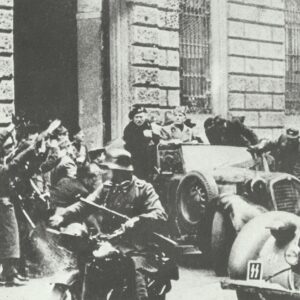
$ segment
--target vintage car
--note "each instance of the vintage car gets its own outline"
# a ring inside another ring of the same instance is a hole
[[[236,290],[238,300],[257,300],[262,299],[273,300],[300,299],[300,217],[286,212],[272,211],[253,219],[246,224],[238,235],[233,244],[229,258],[228,269],[230,280],[226,279],[221,284],[224,289],[232,289]]]
[[[209,253],[217,275],[223,275],[226,271],[228,258],[230,249],[237,232],[242,228],[244,224],[255,216],[270,210],[280,210],[295,213],[299,213],[299,203],[300,183],[298,179],[288,174],[283,173],[269,172],[265,157],[258,158],[242,147],[218,146],[188,143],[178,144],[158,144],[157,157],[157,174],[154,180],[154,185],[169,215],[169,228],[173,239],[182,244],[193,245],[204,254]]]

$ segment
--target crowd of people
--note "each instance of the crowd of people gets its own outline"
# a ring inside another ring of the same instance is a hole
[[[28,123],[22,131],[12,124],[0,132],[0,262],[2,270],[0,280],[0,285],[24,285],[28,279],[25,269],[21,270],[19,260],[22,255],[20,245],[20,226],[22,217],[17,212],[15,197],[12,191],[14,179],[20,175],[20,170],[25,168],[43,195],[48,195],[52,209],[51,216],[46,222],[52,226],[64,226],[77,220],[87,220],[87,224],[94,226],[100,231],[117,227],[109,220],[93,216],[93,208],[78,200],[81,196],[89,201],[100,203],[129,217],[124,226],[128,228],[135,228],[138,223],[143,238],[145,229],[152,230],[167,220],[167,216],[156,192],[149,180],[155,164],[155,148],[160,143],[203,143],[202,139],[194,133],[194,125],[187,117],[185,108],[179,107],[174,109],[171,123],[164,126],[150,121],[147,117],[147,109],[136,105],[129,113],[129,123],[124,130],[124,149],[101,149],[99,157],[91,158],[87,147],[84,143],[84,134],[79,128],[70,136],[68,129],[58,121],[52,122],[48,128],[42,131],[36,124]],[[212,145],[246,146],[257,152],[270,151],[275,159],[277,170],[287,172],[300,178],[300,162],[299,131],[290,128],[275,141],[259,140],[255,133],[245,125],[242,117],[229,120],[217,116],[204,121],[204,127],[207,138]],[[137,282],[139,299],[146,299],[143,277],[137,270]]]

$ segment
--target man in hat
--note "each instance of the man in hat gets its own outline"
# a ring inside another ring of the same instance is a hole
[[[242,147],[247,147],[251,145],[254,145],[258,143],[258,139],[255,133],[248,127],[244,123],[244,117],[234,117],[230,120],[225,119],[218,115],[213,118],[208,118],[204,123],[205,132],[210,143],[214,145],[222,145]]]
[[[152,173],[154,156],[153,152],[155,151],[154,146],[158,144],[159,140],[159,133],[155,133],[152,129],[151,123],[147,119],[147,112],[145,108],[137,105],[132,108],[129,114],[129,119],[131,120],[124,130],[123,138],[125,142],[125,149],[131,153],[134,170],[135,175],[139,178],[147,180],[149,179],[149,175]]]
[[[16,155],[16,156],[10,158],[8,163],[5,158],[11,154],[14,149],[15,144],[14,137],[14,127],[12,123],[7,129],[0,131],[0,187],[1,185],[0,194],[0,263],[2,266],[1,283],[4,284],[17,286],[24,285],[25,278],[20,275],[15,267],[20,256],[19,231],[14,206],[10,198],[10,178],[16,174],[21,163],[34,151],[34,147],[29,147]]]
[[[193,130],[192,128],[186,125],[186,111],[185,107],[176,107],[173,111],[173,121],[174,122],[169,125],[165,126],[161,129],[161,138],[164,140],[176,140],[182,142],[190,142],[194,140],[196,140],[200,142],[202,142],[201,138],[196,138],[194,135]]]
[[[261,152],[265,152],[270,151],[275,160],[276,170],[280,172],[288,173],[293,175],[300,179],[300,154],[299,131],[293,128],[288,128],[285,134],[281,134],[278,139],[273,141],[264,139],[259,143],[251,147],[254,151]]]
[[[167,220],[167,216],[164,210],[157,194],[151,184],[134,176],[130,153],[123,149],[111,149],[106,155],[105,159],[102,166],[110,172],[110,179],[100,186],[91,194],[87,198],[88,201],[98,203],[129,217],[129,220],[123,224],[126,229],[132,230],[131,244],[127,238],[125,241],[121,241],[119,246],[125,251],[131,250],[137,245],[142,245],[147,237],[147,233],[157,230],[159,226]],[[78,220],[82,220],[83,217],[95,212],[95,208],[83,202],[76,203],[69,207],[60,215],[56,215],[50,218],[50,222],[52,226],[56,226],[69,223]],[[147,294],[146,285],[143,277],[139,270],[140,266],[136,263],[136,284],[137,288],[136,293],[137,299],[147,299]],[[100,227],[103,232],[111,232],[121,226],[120,220],[113,220],[112,216],[103,215]]]

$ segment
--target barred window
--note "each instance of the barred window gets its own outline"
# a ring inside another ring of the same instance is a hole
[[[285,12],[285,25],[286,47],[286,114],[300,114],[300,0],[285,0],[286,9]]]
[[[180,56],[181,104],[188,106],[191,112],[211,113],[210,80],[209,42],[210,36],[210,0],[180,0]]]

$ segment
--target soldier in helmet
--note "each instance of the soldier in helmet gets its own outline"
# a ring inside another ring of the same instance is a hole
[[[102,166],[110,172],[109,180],[102,184],[91,194],[87,198],[87,200],[98,203],[129,217],[129,219],[124,225],[125,228],[134,230],[134,241],[142,244],[147,232],[152,231],[167,220],[167,216],[163,208],[158,195],[151,184],[134,176],[130,153],[123,149],[111,149],[107,154]],[[93,207],[81,202],[68,207],[62,214],[51,217],[50,222],[52,226],[58,226],[62,224],[67,224],[77,220],[81,220],[84,216],[88,216],[96,210]],[[136,276],[137,290],[137,299],[147,299],[147,293],[144,279],[137,266]],[[102,231],[109,232],[118,228],[121,224],[112,222],[111,218],[104,215],[100,226]]]

